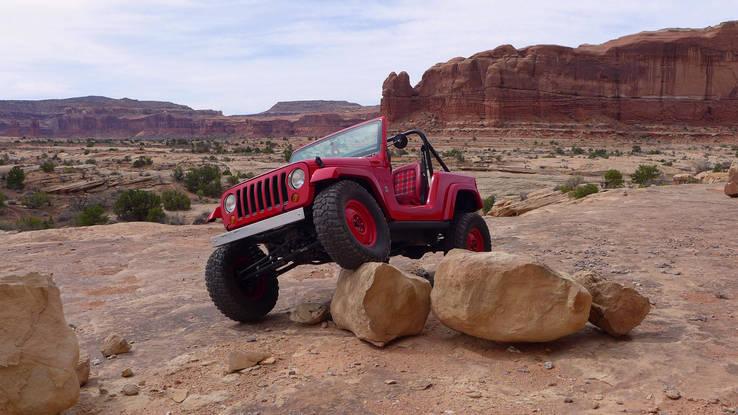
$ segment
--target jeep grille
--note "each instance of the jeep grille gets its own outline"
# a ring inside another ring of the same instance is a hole
[[[254,179],[247,182],[236,191],[237,204],[235,212],[238,218],[248,218],[258,216],[263,213],[277,209],[281,211],[288,201],[287,183],[286,180],[287,177],[286,172],[278,172]]]

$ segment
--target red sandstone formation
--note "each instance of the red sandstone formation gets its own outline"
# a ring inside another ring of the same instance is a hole
[[[322,136],[377,115],[378,107],[365,107],[347,102],[321,101],[283,102],[274,107],[286,109],[284,113],[275,111],[254,115],[223,116],[220,111],[194,110],[186,106],[163,102],[97,97],[85,97],[68,99],[35,101],[0,101],[0,136],[55,137],[89,137],[112,138],[149,137],[267,137],[290,136]]]
[[[727,22],[716,26],[703,29],[669,29],[626,36],[600,45],[583,45],[577,48],[547,45],[533,46],[521,49],[506,45],[465,58],[458,57],[435,65],[424,73],[420,82],[413,89],[406,72],[391,73],[384,82],[381,112],[392,121],[435,121],[444,124],[526,122],[584,122],[719,125],[738,125],[738,22]]]

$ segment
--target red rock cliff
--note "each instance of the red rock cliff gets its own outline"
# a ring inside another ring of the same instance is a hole
[[[391,122],[439,120],[442,124],[486,121],[494,123],[515,122],[592,122],[655,123],[672,124],[676,123],[738,125],[738,22],[727,22],[716,26],[703,29],[669,29],[626,36],[600,45],[583,45],[577,48],[547,45],[533,46],[521,49],[506,45],[465,58],[455,58],[445,63],[436,64],[424,73],[420,82],[413,88],[406,73],[391,73],[384,83],[381,111]]]

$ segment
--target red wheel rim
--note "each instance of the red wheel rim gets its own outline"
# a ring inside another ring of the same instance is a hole
[[[364,204],[356,200],[352,199],[347,202],[345,208],[345,216],[348,227],[355,238],[358,242],[365,246],[373,246],[376,242],[377,236],[376,223],[372,214]]]
[[[484,252],[484,239],[482,233],[477,227],[471,229],[468,233],[466,237],[466,249],[471,251],[480,252]]]

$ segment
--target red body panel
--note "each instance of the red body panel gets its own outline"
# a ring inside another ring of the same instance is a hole
[[[316,191],[316,187],[325,182],[345,178],[350,178],[364,182],[371,190],[389,221],[447,221],[453,219],[456,196],[461,191],[472,193],[478,209],[482,207],[482,202],[473,177],[442,171],[435,172],[430,182],[427,203],[420,205],[400,204],[395,196],[392,172],[387,153],[386,143],[387,137],[386,122],[382,116],[382,142],[379,153],[367,157],[357,158],[322,158],[322,168],[313,160],[305,160],[290,164],[261,175],[228,189],[221,198],[220,206],[211,214],[211,218],[222,217],[226,230],[232,230],[290,210],[311,205]],[[298,190],[293,189],[288,182],[290,173],[298,167],[305,170],[305,184]],[[232,193],[239,199],[240,207],[230,214],[222,207],[226,197]],[[261,188],[262,201],[253,200],[251,188],[254,194]],[[267,186],[271,191],[267,194],[263,191]],[[267,200],[269,196],[273,197],[271,205]]]

